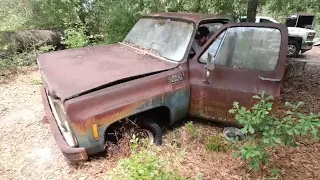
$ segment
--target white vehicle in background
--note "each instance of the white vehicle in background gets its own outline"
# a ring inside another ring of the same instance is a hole
[[[288,44],[287,56],[290,57],[297,57],[300,52],[303,53],[307,51],[312,49],[314,42],[315,35],[315,31],[313,30],[314,26],[315,19],[314,15],[310,14],[302,13],[304,14],[300,13],[298,14],[292,15],[286,19],[286,25],[288,28],[289,39]],[[257,16],[256,19],[256,23],[279,23],[278,21],[271,17],[261,16]],[[246,21],[246,16],[242,17],[240,21],[242,22]]]

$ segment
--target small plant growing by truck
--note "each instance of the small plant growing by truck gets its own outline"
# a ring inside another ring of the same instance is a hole
[[[250,170],[260,170],[263,165],[272,166],[270,159],[271,158],[270,149],[272,149],[281,146],[296,146],[295,139],[298,137],[312,135],[315,140],[318,140],[318,136],[320,124],[320,113],[316,114],[312,113],[306,114],[299,112],[299,108],[305,103],[301,102],[296,104],[286,103],[288,109],[281,118],[271,113],[273,102],[273,96],[266,96],[263,91],[259,96],[253,96],[253,98],[259,100],[252,108],[248,109],[245,107],[240,106],[239,102],[234,102],[234,107],[230,111],[230,113],[234,114],[238,123],[243,126],[242,131],[252,137],[254,140],[239,146],[236,155],[241,157],[244,161],[248,162],[248,166]]]

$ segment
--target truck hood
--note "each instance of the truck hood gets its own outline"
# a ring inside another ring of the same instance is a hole
[[[112,85],[155,73],[173,69],[179,65],[176,63],[166,61],[151,55],[144,54],[138,50],[119,44],[114,45],[104,46],[96,46],[52,52],[43,54],[38,57],[37,61],[43,81],[50,94],[64,101],[73,97],[79,96],[86,93]]]
[[[303,42],[308,41],[313,41],[313,39],[315,36],[315,31],[310,29],[295,27],[288,27],[288,35],[290,36],[297,37],[301,37],[303,40]]]
[[[297,27],[288,27],[288,31],[289,33],[292,32],[297,32],[300,33],[298,32],[303,33],[315,33],[315,30],[303,28]]]

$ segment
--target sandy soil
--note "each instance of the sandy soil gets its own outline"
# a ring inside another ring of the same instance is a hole
[[[112,161],[106,161],[97,159],[78,165],[70,165],[64,158],[57,146],[48,124],[43,119],[44,115],[40,92],[40,83],[39,74],[36,70],[26,74],[22,74],[9,84],[0,84],[0,130],[0,180],[9,179],[107,179],[103,173],[108,170],[111,166]]]
[[[107,159],[102,157],[97,157],[87,162],[76,165],[69,164],[64,158],[56,144],[48,124],[43,120],[44,114],[40,94],[40,84],[39,73],[36,71],[32,71],[25,74],[20,75],[7,84],[0,84],[0,180],[14,179],[107,179],[107,172],[117,164],[118,158]],[[166,134],[163,147],[164,152],[171,153],[184,152],[184,155],[180,161],[175,163],[174,167],[178,168],[184,176],[193,177],[198,173],[202,174],[203,179],[243,179],[247,174],[244,169],[241,161],[234,159],[231,153],[225,153],[207,152],[201,139],[186,142],[180,137],[176,137],[176,134],[184,134],[184,128],[180,127]],[[275,153],[275,161],[277,165],[283,168],[284,179],[320,179],[320,143],[313,143],[306,145],[301,145],[298,149],[286,148],[278,149]],[[302,100],[307,102],[311,105],[305,107],[304,111],[320,112],[320,86],[319,82],[320,74],[320,66],[307,66],[307,71],[302,77],[298,77],[290,80],[284,84],[283,95],[280,101],[297,101]],[[219,133],[223,130],[213,124],[196,123],[201,133],[200,138]],[[316,60],[318,57],[320,61],[320,48],[315,48],[312,52],[306,53],[306,57]],[[174,148],[170,145],[177,139],[183,144],[180,148]]]

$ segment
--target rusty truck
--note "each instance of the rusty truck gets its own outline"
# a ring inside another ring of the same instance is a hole
[[[110,45],[98,45],[46,53],[39,56],[37,60],[43,82],[41,91],[45,113],[58,146],[66,158],[73,162],[86,161],[90,156],[105,150],[105,143],[108,138],[110,129],[115,123],[127,118],[135,118],[140,131],[144,132],[156,144],[162,144],[162,131],[158,123],[164,122],[170,124],[189,117],[205,119],[210,121],[233,122],[234,118],[228,112],[235,100],[243,105],[249,107],[253,105],[252,96],[264,91],[275,98],[275,102],[279,98],[281,87],[285,73],[286,56],[288,40],[288,31],[285,25],[277,24],[235,23],[230,18],[211,14],[189,13],[155,13],[141,17],[132,28],[122,42]],[[200,27],[207,27],[210,32],[209,37],[206,42],[195,55],[190,56],[191,47]]]

